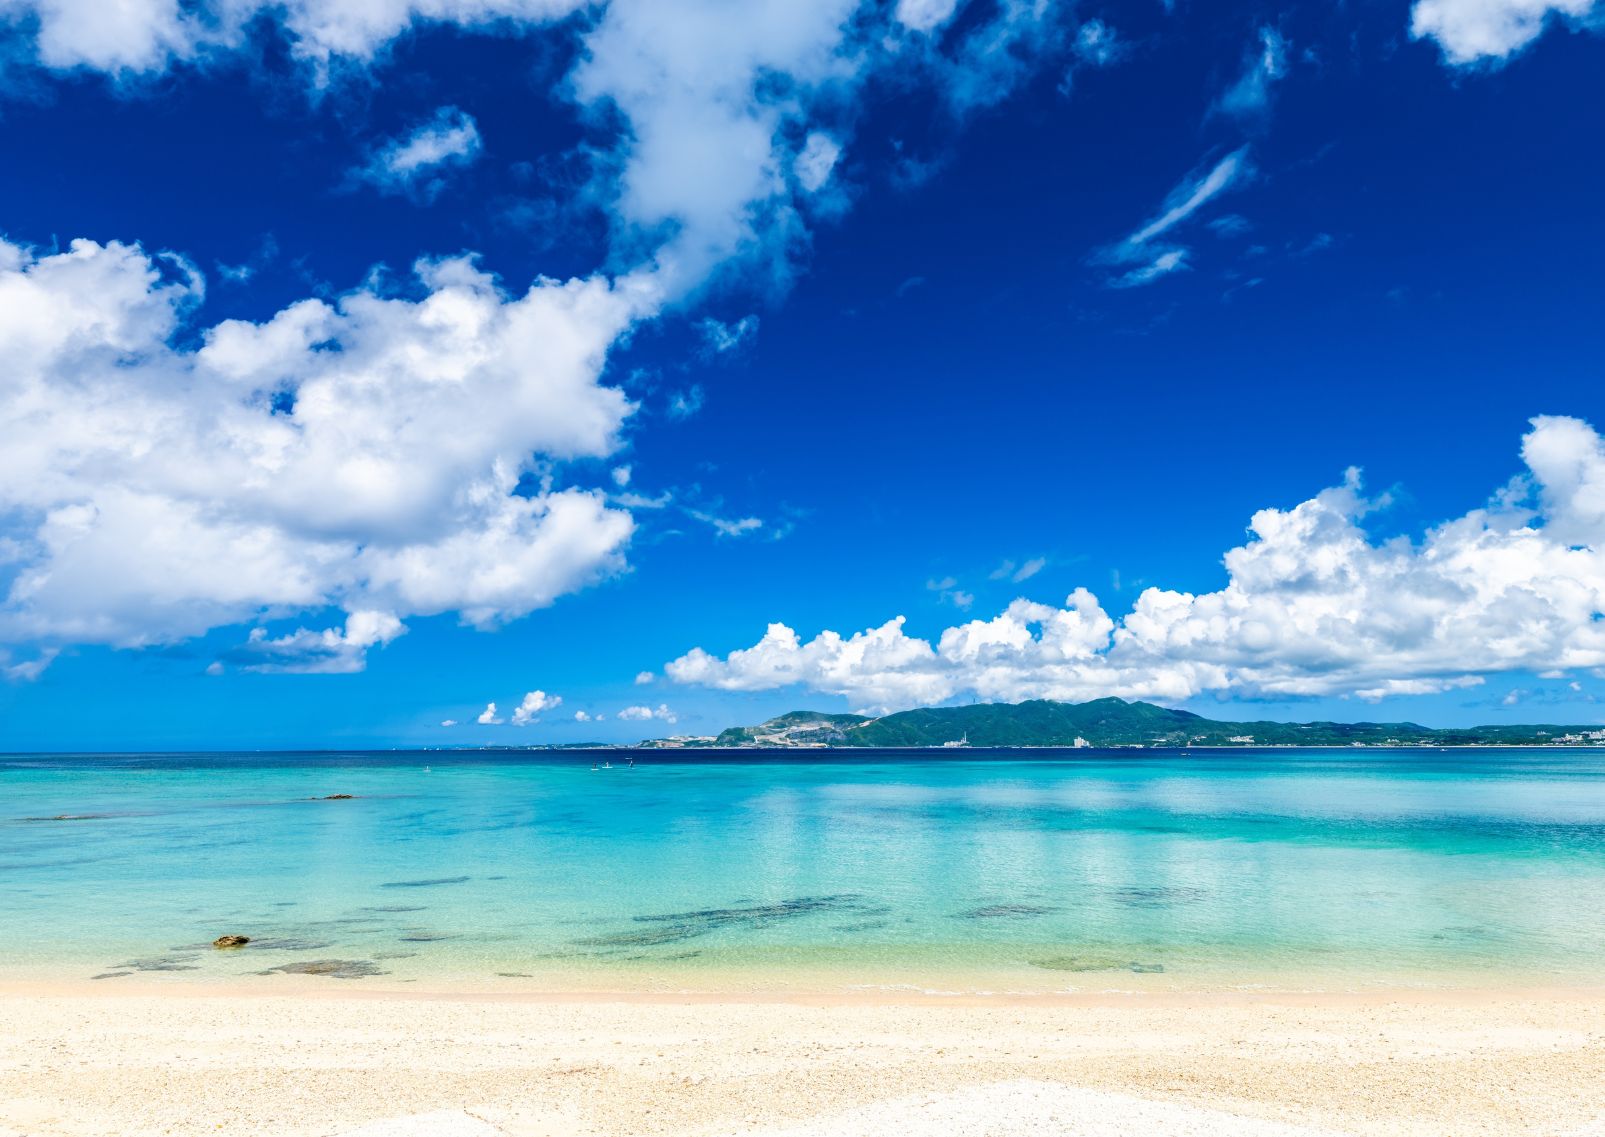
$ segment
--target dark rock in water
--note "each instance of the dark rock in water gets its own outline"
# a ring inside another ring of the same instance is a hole
[[[240,948],[251,942],[251,937],[243,935],[230,934],[221,936],[214,940],[212,946],[218,950],[235,949]]]
[[[372,954],[375,960],[390,960],[412,958],[416,957],[419,953],[410,951],[391,951],[387,952],[378,952]]]
[[[379,885],[383,888],[414,888],[456,884],[467,882],[472,878],[468,876],[408,881],[389,882]]]
[[[356,960],[326,959],[291,963],[268,969],[258,974],[268,975],[276,973],[313,975],[341,979],[356,979],[390,974],[371,961]]]
[[[1100,972],[1127,971],[1140,974],[1154,974],[1165,972],[1163,965],[1094,957],[1064,956],[1030,960],[1032,966],[1051,970],[1073,972]]]
[[[433,942],[447,940],[454,938],[451,934],[421,930],[415,930],[402,935],[398,938],[404,942]]]
[[[394,905],[392,906],[370,906],[361,908],[360,911],[374,913],[412,913],[428,910],[423,906],[414,906]]]
[[[974,919],[1035,917],[1055,912],[1053,908],[1027,904],[996,904],[977,908],[959,914],[957,918]]]
[[[325,795],[320,798],[316,798],[311,800],[323,800],[327,801],[338,800],[352,800],[354,795],[343,793]]]
[[[85,814],[79,815],[65,814],[46,817],[26,817],[21,820],[28,822],[55,822],[106,819],[111,815],[103,814]]]
[[[92,980],[100,980],[127,976],[134,973],[130,971],[111,971],[92,976]]]
[[[306,951],[319,950],[332,946],[332,942],[304,938],[281,937],[251,940],[253,950],[294,951]]]

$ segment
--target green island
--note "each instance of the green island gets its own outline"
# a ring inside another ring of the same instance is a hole
[[[1270,721],[1226,722],[1145,702],[1110,697],[1079,703],[1044,700],[916,709],[877,717],[853,714],[794,711],[753,726],[737,726],[709,736],[680,735],[641,742],[647,748],[828,748],[1091,747],[1474,746],[1605,746],[1605,730],[1594,726],[1499,725],[1435,729],[1412,723],[1332,722],[1287,723]]]

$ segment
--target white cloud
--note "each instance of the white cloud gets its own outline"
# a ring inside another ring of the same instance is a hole
[[[151,257],[135,246],[77,241],[49,256],[0,241],[0,489],[0,523],[13,551],[0,571],[0,643],[31,639],[133,646],[184,639],[220,625],[327,606],[396,616],[452,612],[480,628],[517,618],[620,568],[633,521],[593,491],[515,492],[531,462],[602,456],[613,450],[632,404],[598,379],[609,345],[657,300],[649,278],[542,281],[514,298],[467,260],[421,263],[415,299],[361,289],[332,301],[299,301],[262,324],[230,321],[194,332],[185,317],[203,293],[198,275],[177,257]]]
[[[909,28],[923,32],[930,32],[940,27],[953,17],[960,0],[898,0],[895,11],[896,19]]]
[[[1127,239],[1126,245],[1143,246],[1175,227],[1221,193],[1233,187],[1248,170],[1247,147],[1241,147],[1222,158],[1205,172],[1196,173],[1174,188],[1166,198],[1159,215],[1144,225]]]
[[[702,409],[705,399],[705,394],[701,385],[694,385],[685,391],[676,393],[671,397],[667,410],[668,417],[673,420],[683,420],[694,416]]]
[[[1118,62],[1124,57],[1126,50],[1116,31],[1101,20],[1094,18],[1081,25],[1076,34],[1073,46],[1076,59],[1089,66],[1106,67]]]
[[[1091,592],[1078,588],[1060,608],[1018,598],[999,616],[947,628],[935,644],[904,634],[902,617],[849,637],[827,630],[805,644],[790,627],[774,623],[759,643],[720,659],[696,648],[664,668],[673,680],[733,690],[761,690],[797,684],[877,709],[927,705],[962,697],[1009,700],[1038,697],[1078,700],[1108,695],[1178,701],[1209,692],[1253,696],[1354,695],[1365,698],[1446,690],[1480,683],[1488,674],[1524,670],[1564,672],[1605,667],[1605,443],[1580,419],[1537,417],[1521,448],[1528,471],[1488,505],[1428,530],[1419,541],[1371,539],[1362,523],[1386,502],[1363,498],[1358,474],[1291,509],[1265,509],[1254,515],[1249,542],[1225,554],[1226,587],[1203,595],[1148,588],[1119,621],[1110,616]]]
[[[440,727],[449,728],[458,725],[458,721],[454,719],[448,718],[440,722]]]
[[[497,703],[490,701],[476,719],[477,723],[483,725],[499,725],[506,721],[497,715]]]
[[[750,314],[734,322],[725,322],[709,317],[698,322],[697,326],[707,351],[714,355],[722,355],[736,350],[748,344],[756,337],[760,322],[758,316]]]
[[[803,148],[793,162],[793,170],[799,184],[807,193],[817,193],[825,187],[842,153],[842,147],[836,139],[820,130],[810,133]]]
[[[1498,65],[1534,42],[1553,19],[1575,24],[1598,25],[1605,10],[1596,0],[1416,0],[1411,15],[1411,34],[1416,38],[1430,38],[1436,41],[1449,63],[1462,66],[1480,63]]]
[[[727,518],[702,510],[686,507],[683,511],[690,517],[713,527],[718,537],[736,537],[755,531],[763,526],[763,521],[757,517]]]
[[[1221,97],[1216,106],[1219,111],[1238,118],[1249,118],[1263,114],[1269,108],[1272,85],[1286,75],[1288,46],[1284,37],[1274,28],[1267,26],[1260,29],[1256,46],[1249,54],[1241,77]]]
[[[678,722],[678,717],[666,704],[661,704],[655,708],[644,705],[635,705],[627,707],[619,711],[616,717],[621,720],[632,721],[641,721],[658,720],[673,724]]]
[[[632,474],[632,468],[628,465],[622,465],[614,468],[611,472],[611,476],[613,481],[616,486],[622,489],[628,486],[630,482]]]
[[[634,520],[600,491],[551,488],[553,464],[615,455],[634,405],[600,378],[612,345],[732,264],[765,266],[782,279],[806,237],[799,149],[822,172],[825,143],[844,136],[857,88],[875,68],[906,68],[939,85],[955,108],[996,101],[1045,49],[1054,17],[1043,0],[1007,0],[949,50],[894,29],[885,10],[853,0],[757,0],[744,4],[614,0],[573,33],[584,38],[578,64],[563,89],[601,127],[623,119],[599,195],[615,213],[614,263],[639,266],[621,275],[539,281],[512,295],[468,258],[419,262],[416,283],[374,282],[332,300],[304,299],[263,322],[197,323],[204,281],[181,257],[81,239],[51,255],[0,241],[0,543],[0,643],[148,645],[191,638],[215,627],[342,609],[348,625],[251,640],[258,666],[297,666],[291,656],[347,671],[361,664],[349,618],[375,612],[397,620],[448,612],[482,629],[515,619],[621,569]],[[407,29],[434,23],[513,33],[578,10],[577,0],[125,0],[0,0],[0,23],[16,22],[44,67],[145,73],[239,48],[249,19],[275,20],[295,55],[317,67],[370,62]],[[426,170],[470,144],[465,116],[451,129],[388,152],[395,173]],[[729,536],[760,528],[759,518],[701,517]],[[673,398],[670,417],[695,414],[703,395],[697,386]]]
[[[1158,214],[1121,242],[1097,251],[1092,258],[1094,264],[1137,265],[1109,282],[1114,287],[1133,287],[1146,284],[1187,267],[1188,250],[1163,238],[1218,196],[1237,185],[1249,175],[1248,147],[1244,146],[1230,153],[1205,170],[1195,171],[1168,194]]]
[[[655,674],[651,671],[640,671],[635,677],[634,681],[635,685],[647,685],[653,683],[656,678]]]
[[[421,124],[405,137],[395,140],[380,148],[353,176],[389,193],[411,193],[428,199],[444,185],[444,172],[470,164],[482,150],[481,138],[474,118],[454,107],[441,107],[431,120]]]
[[[445,23],[482,31],[514,23],[526,25],[549,22],[583,7],[586,0],[194,0],[0,0],[0,17],[33,28],[33,55],[41,66],[57,69],[85,68],[117,75],[159,71],[175,61],[190,60],[243,46],[247,26],[262,14],[276,20],[294,55],[317,66],[321,75],[335,60],[367,61],[414,24]]]
[[[32,682],[38,679],[57,657],[61,653],[55,647],[42,650],[34,659],[13,662],[9,653],[0,651],[0,677],[11,682]]]
[[[1038,574],[1048,564],[1045,557],[1030,558],[1013,573],[1011,580],[1016,583],[1022,582]]]
[[[387,644],[406,632],[406,628],[393,613],[355,610],[348,615],[343,628],[330,628],[318,631],[301,628],[285,636],[270,639],[264,628],[253,629],[246,643],[228,654],[227,658],[248,670],[268,673],[347,674],[364,670],[368,648]]]
[[[602,716],[594,716],[583,710],[579,710],[574,713],[574,721],[581,723],[586,723],[594,721],[600,721]]]
[[[511,723],[516,726],[529,725],[538,721],[538,717],[541,713],[554,709],[563,703],[561,696],[550,695],[538,689],[527,693],[513,713]]]

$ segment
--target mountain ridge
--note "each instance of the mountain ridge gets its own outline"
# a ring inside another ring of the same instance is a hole
[[[1042,700],[914,709],[878,717],[797,710],[755,725],[731,727],[715,735],[644,740],[643,746],[662,748],[794,749],[798,748],[1111,747],[1382,746],[1605,745],[1605,728],[1536,724],[1432,728],[1409,722],[1233,722],[1210,719],[1195,713],[1112,696],[1081,703]]]

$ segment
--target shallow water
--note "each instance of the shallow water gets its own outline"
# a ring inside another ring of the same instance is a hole
[[[449,980],[627,987],[779,984],[792,976],[842,987],[931,983],[941,988],[1041,990],[1170,986],[1351,986],[1382,983],[1597,982],[1605,941],[1605,753],[1597,751],[983,752],[931,759],[890,752],[701,760],[650,751],[593,772],[589,756],[519,753],[0,757],[0,977],[280,981],[289,973],[365,982]],[[252,936],[246,949],[216,952],[209,943],[226,932]]]

